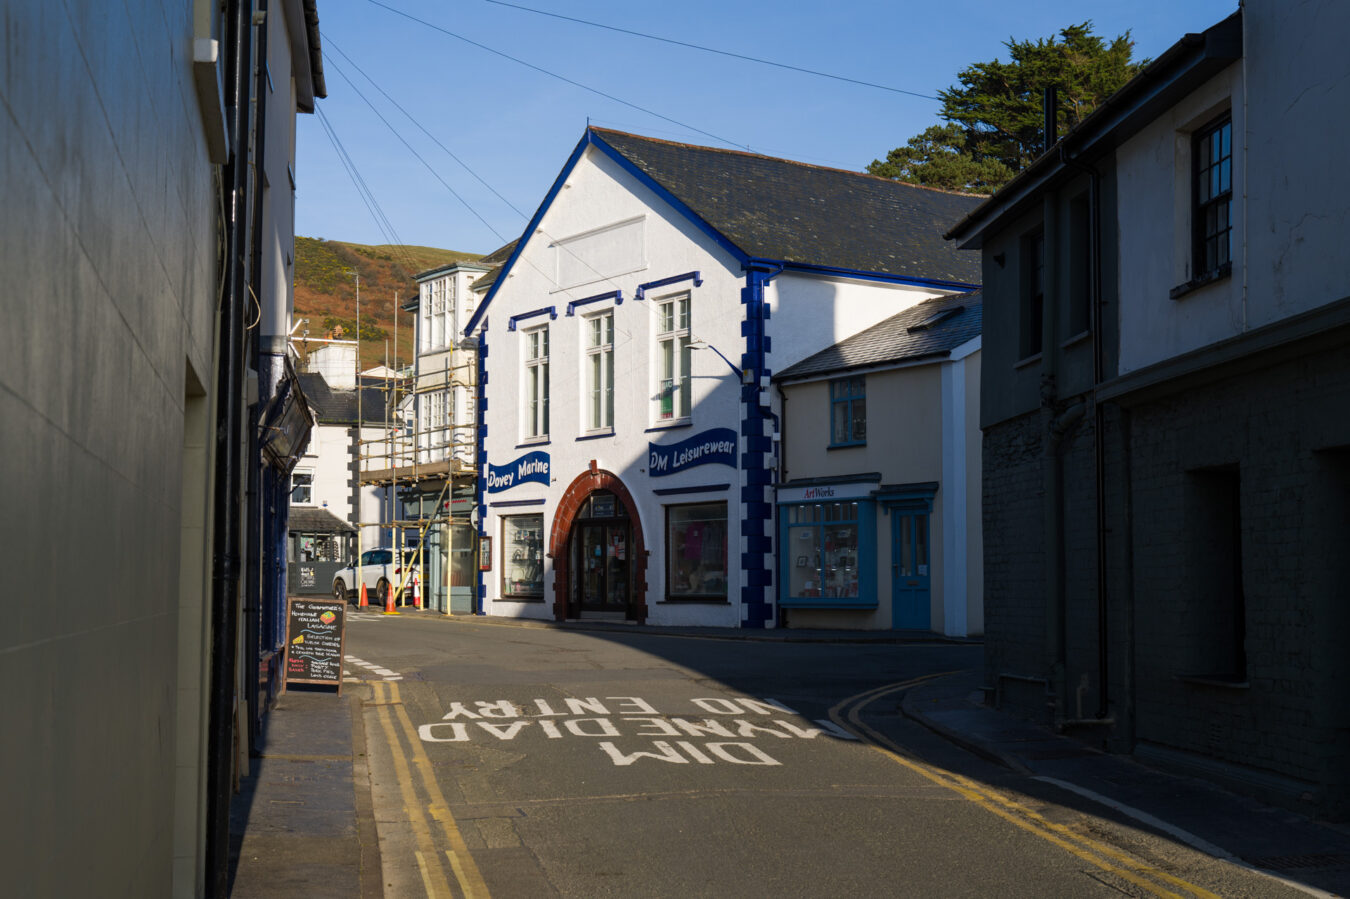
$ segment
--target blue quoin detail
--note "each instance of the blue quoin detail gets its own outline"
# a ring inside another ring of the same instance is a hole
[[[688,280],[693,280],[693,287],[701,287],[703,280],[699,271],[693,271],[641,284],[637,288],[635,294],[635,300],[643,300],[647,290],[666,286]]]
[[[489,323],[484,318],[479,334],[477,359],[476,363],[479,387],[478,398],[478,414],[476,432],[478,470],[475,474],[475,507],[478,512],[478,525],[477,532],[480,540],[486,536],[485,516],[485,480],[483,473],[487,460],[485,444],[488,429],[485,415],[488,405],[485,389],[487,381],[486,360],[488,353],[487,331]],[[476,592],[475,614],[484,615],[486,585],[481,568],[477,563],[478,552],[474,553]]]
[[[552,306],[548,306],[511,316],[508,321],[508,331],[517,331],[517,322],[527,319],[544,315],[548,315],[551,321],[557,319],[556,307]]]
[[[606,293],[593,296],[572,301],[567,304],[566,312],[566,316],[571,317],[575,315],[575,309],[580,306],[611,299],[615,300],[615,305],[621,305],[623,302],[622,289]]]
[[[767,366],[768,340],[765,333],[768,308],[764,298],[764,288],[784,267],[779,263],[756,261],[745,264],[746,284],[740,293],[745,312],[742,328],[745,346],[741,359],[741,370],[753,374],[753,382],[741,386],[742,418],[740,430],[746,451],[741,454],[741,466],[746,475],[740,493],[743,536],[747,537],[747,552],[742,553],[743,583],[741,589],[742,627],[760,629],[775,617],[772,577],[773,554],[771,521],[773,513],[770,494],[773,477],[771,452],[764,449],[766,443],[771,447],[772,412],[761,407],[760,382],[771,374]]]

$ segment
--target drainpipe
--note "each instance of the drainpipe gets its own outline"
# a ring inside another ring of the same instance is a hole
[[[1094,168],[1070,157],[1065,148],[1060,146],[1060,158],[1063,163],[1089,175],[1089,294],[1091,314],[1093,365],[1093,421],[1096,553],[1097,617],[1099,701],[1095,718],[1103,720],[1109,718],[1109,638],[1106,549],[1104,429],[1105,425],[1104,408],[1097,394],[1104,379],[1104,358],[1101,269],[1101,174]]]
[[[225,288],[218,323],[217,415],[214,454],[211,624],[205,852],[206,894],[211,899],[227,895],[229,836],[229,808],[232,791],[234,729],[233,704],[235,691],[240,535],[239,493],[241,482],[240,442],[243,436],[243,369],[245,290],[244,272],[245,232],[243,222],[247,186],[250,107],[248,75],[251,56],[250,0],[229,0],[226,45],[232,52],[232,63],[226,76],[231,112],[232,153],[224,173],[229,192],[226,207]]]
[[[270,463],[262,461],[259,430],[260,412],[276,394],[282,360],[275,358],[273,346],[262,347],[262,298],[256,291],[267,292],[263,284],[263,246],[265,143],[267,104],[266,68],[268,41],[268,0],[256,0],[253,78],[253,185],[249,282],[253,302],[257,304],[257,319],[249,335],[250,356],[259,386],[257,401],[250,413],[248,462],[252,492],[249,514],[250,543],[258,566],[250,568],[245,621],[248,640],[245,660],[248,665],[247,692],[250,746],[256,746],[261,736],[262,710],[258,694],[257,675],[263,652],[274,648],[276,626],[264,626],[263,611],[273,611],[272,622],[276,620],[277,587],[276,572],[277,555],[276,532],[286,519],[289,505],[279,502],[276,472]],[[269,667],[267,690],[270,701],[275,667]],[[269,355],[267,367],[262,366],[264,350]]]
[[[1047,264],[1043,268],[1040,401],[1042,430],[1047,436],[1043,453],[1044,528],[1045,540],[1045,592],[1049,604],[1046,617],[1046,639],[1051,661],[1050,678],[1054,720],[1059,720],[1066,705],[1066,593],[1064,579],[1065,562],[1063,508],[1063,474],[1059,457],[1059,449],[1063,436],[1081,413],[1071,409],[1057,414],[1058,396],[1057,314],[1060,293],[1056,268]],[[1052,194],[1042,200],[1044,254],[1047,261],[1054,259],[1051,248],[1058,245],[1059,234],[1057,202]]]

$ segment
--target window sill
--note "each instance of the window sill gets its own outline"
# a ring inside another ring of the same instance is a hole
[[[730,605],[730,601],[724,598],[708,597],[672,597],[668,596],[663,600],[658,600],[656,604],[659,605],[669,604],[676,605]]]
[[[830,444],[826,447],[827,451],[842,450],[858,448],[865,448],[867,445],[866,441],[859,441],[861,442]]]
[[[1060,345],[1061,349],[1067,349],[1071,347],[1087,341],[1092,337],[1092,331],[1089,329],[1080,332],[1064,340]]]
[[[1249,690],[1251,685],[1247,679],[1221,675],[1177,675],[1175,679],[1188,684],[1232,690]]]
[[[673,430],[693,427],[693,423],[691,419],[679,419],[671,422],[661,424],[645,429],[644,433],[649,433],[658,431]]]
[[[532,597],[516,596],[502,596],[496,601],[503,602],[528,603],[542,603],[546,600],[541,596]]]
[[[1031,367],[1041,362],[1043,353],[1038,352],[1014,363],[1014,369],[1018,370]]]
[[[780,600],[779,606],[783,608],[816,609],[871,610],[878,608],[877,600],[855,597],[841,598],[790,597]]]
[[[612,427],[607,429],[585,434],[585,435],[575,438],[576,442],[614,437],[615,432]]]
[[[517,444],[514,448],[519,449],[530,447],[549,445],[551,441],[549,437],[545,436],[546,437],[530,438],[521,443]]]
[[[1178,300],[1195,291],[1216,282],[1230,277],[1232,273],[1232,265],[1230,261],[1211,271],[1200,275],[1182,284],[1172,288],[1169,292],[1170,299]]]

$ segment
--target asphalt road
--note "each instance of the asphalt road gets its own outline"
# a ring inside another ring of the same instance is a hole
[[[1218,861],[1063,793],[970,756],[899,714],[899,701],[907,684],[980,663],[979,646],[931,644],[778,643],[523,627],[492,622],[351,615],[347,633],[348,670],[361,679],[364,732],[387,896],[537,897],[844,896],[1275,896],[1300,894],[1261,875]]]

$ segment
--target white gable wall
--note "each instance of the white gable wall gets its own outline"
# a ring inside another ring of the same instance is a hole
[[[552,560],[545,559],[544,602],[501,602],[502,516],[544,513],[544,535],[550,534],[557,506],[567,488],[591,463],[618,476],[634,497],[649,561],[646,596],[649,624],[740,625],[741,484],[743,471],[712,463],[654,479],[647,470],[648,443],[671,444],[715,427],[741,428],[740,382],[711,349],[691,352],[692,425],[664,430],[656,416],[658,303],[667,296],[691,295],[690,336],[708,343],[739,367],[744,346],[741,292],[747,277],[736,257],[602,151],[585,149],[501,283],[486,317],[486,464],[502,466],[535,449],[550,454],[551,483],[526,482],[484,497],[485,532],[494,539],[493,569],[485,575],[485,613],[552,618],[555,589]],[[776,276],[765,294],[773,314],[766,327],[772,342],[768,365],[776,371],[939,292],[836,277],[786,273]],[[728,605],[665,603],[665,506],[703,501],[728,502]],[[586,435],[585,316],[612,309],[615,323],[615,426],[613,436]],[[523,391],[525,332],[548,324],[550,339],[550,433],[547,442],[526,440]],[[650,291],[642,301],[635,298],[639,284],[699,271],[701,286],[687,280]],[[652,490],[730,484],[720,491],[659,496]],[[569,318],[567,303],[621,290],[622,305],[608,299],[580,306]],[[520,321],[515,332],[506,330],[511,316],[553,306],[556,318],[541,315]],[[518,505],[531,500],[544,500],[544,505]]]

